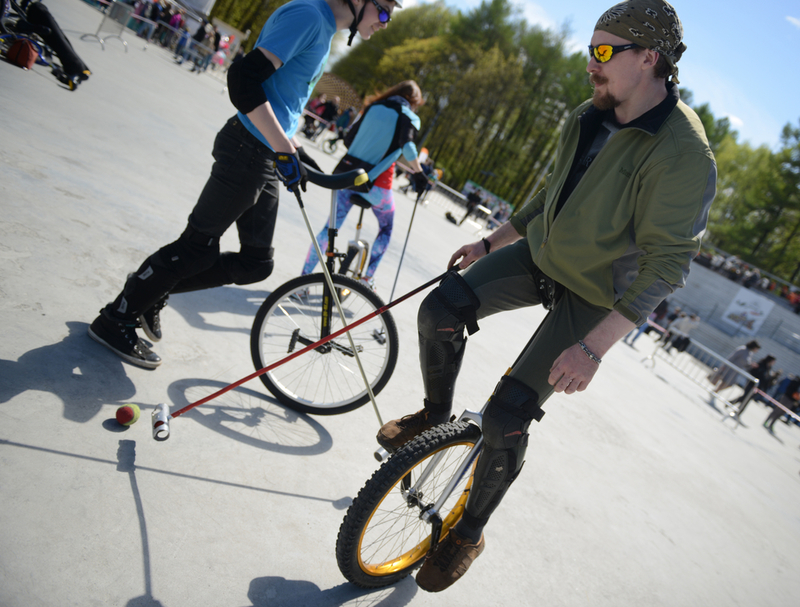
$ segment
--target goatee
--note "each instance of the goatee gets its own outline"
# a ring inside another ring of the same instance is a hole
[[[593,74],[590,77],[590,83],[595,87],[592,100],[595,107],[601,111],[606,111],[614,109],[619,106],[621,102],[614,97],[611,93],[607,92],[603,93],[599,93],[597,87],[607,83],[607,78]]]

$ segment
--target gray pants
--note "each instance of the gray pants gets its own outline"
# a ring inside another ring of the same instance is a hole
[[[527,385],[539,395],[539,405],[553,393],[553,388],[547,381],[554,361],[563,351],[585,337],[611,310],[591,304],[566,288],[513,365],[510,376]],[[463,273],[463,277],[480,301],[480,306],[477,311],[478,320],[497,313],[542,304],[534,282],[534,276],[538,269],[533,262],[527,241],[523,239],[512,245],[500,249],[477,261]]]
[[[541,406],[554,391],[548,380],[553,362],[565,350],[579,341],[610,313],[609,309],[593,305],[566,289],[561,289],[549,312],[512,366],[509,377],[501,380],[483,415],[484,447],[476,464],[473,484],[458,531],[477,541],[484,526],[521,470],[528,442],[528,428],[533,419],[542,419]],[[542,274],[533,263],[527,241],[523,240],[483,257],[467,269],[462,276],[479,303],[476,312],[477,322],[495,313],[543,304],[537,283]],[[455,372],[444,373],[438,383],[426,376],[426,407],[440,414],[448,403],[440,403],[435,399],[452,393],[459,365],[454,363]],[[448,335],[447,331],[432,332],[428,321],[421,335],[423,373],[435,374],[437,367],[430,364],[440,338],[433,335]],[[458,331],[464,324],[451,324],[453,331],[447,339],[458,353],[458,363],[466,345]],[[426,321],[437,313],[434,301],[426,298],[428,305],[423,302],[422,318]],[[447,323],[448,317],[440,312],[441,323]],[[464,309],[462,296],[454,302]],[[443,283],[442,288],[449,292],[452,287]],[[438,298],[435,292],[428,297]]]

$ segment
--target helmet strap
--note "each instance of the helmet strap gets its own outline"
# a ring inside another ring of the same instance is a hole
[[[362,20],[366,7],[366,0],[360,12],[356,15],[356,10],[351,0],[347,0],[347,3],[354,17],[353,21],[349,29],[350,30],[350,34],[347,45],[348,47],[351,46],[353,40],[358,30],[358,26]]]

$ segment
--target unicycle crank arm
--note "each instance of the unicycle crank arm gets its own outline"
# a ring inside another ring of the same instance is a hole
[[[300,329],[295,329],[292,334],[288,351],[287,352],[289,353],[293,352],[297,343],[307,347],[318,343],[300,334]],[[314,348],[314,350],[320,353],[325,354],[329,353],[332,348],[342,348],[333,342],[327,342],[329,343],[322,344]]]
[[[325,354],[333,350],[335,350],[347,356],[352,357],[354,356],[353,350],[334,341],[331,341],[327,343],[314,348],[315,351]],[[305,346],[310,346],[317,343],[306,337],[299,334],[299,329],[296,329],[292,335],[288,352],[292,352],[297,342]],[[363,352],[363,346],[356,346],[356,351],[360,353]]]

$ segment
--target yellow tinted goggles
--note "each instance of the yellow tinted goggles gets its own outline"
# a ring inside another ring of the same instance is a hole
[[[588,48],[590,56],[595,58],[597,62],[602,63],[608,62],[614,54],[640,46],[636,44],[628,44],[619,46],[615,46],[607,44],[601,44],[596,46],[589,45]]]

